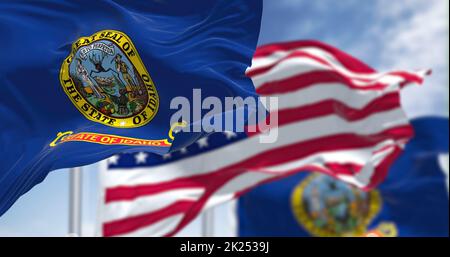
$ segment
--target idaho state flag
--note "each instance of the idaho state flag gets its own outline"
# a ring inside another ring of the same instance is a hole
[[[181,96],[192,99],[193,89],[201,89],[202,97],[256,97],[253,83],[244,75],[255,49],[259,32],[262,7],[261,1],[216,1],[210,0],[188,1],[68,1],[54,0],[38,2],[18,1],[1,1],[0,6],[0,157],[0,214],[4,213],[17,198],[43,179],[50,170],[83,165],[101,160],[119,152],[136,151],[148,151],[160,154],[167,153],[175,143],[181,147],[196,140],[199,134],[187,133],[174,139],[173,130],[178,124],[170,124],[171,114],[178,110],[170,110],[170,102],[174,97]]]
[[[448,167],[448,151],[449,135],[448,118],[421,118],[412,121],[416,135],[406,146],[405,150],[391,168],[388,176],[382,184],[376,189],[366,192],[327,176],[316,173],[301,173],[273,183],[264,185],[257,188],[240,198],[238,205],[239,236],[449,236]]]

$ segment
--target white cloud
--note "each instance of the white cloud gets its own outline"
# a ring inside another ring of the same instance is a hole
[[[439,0],[406,0],[398,1],[379,0],[375,10],[377,18],[375,23],[366,36],[366,40],[372,40],[373,49],[378,50],[377,63],[377,68],[381,70],[402,69],[418,69],[429,68],[433,69],[433,75],[427,78],[423,87],[414,86],[406,89],[402,95],[402,102],[410,117],[415,117],[433,114],[448,116],[448,35],[449,31],[448,22],[448,2]]]
[[[396,70],[407,70],[432,69],[433,74],[427,77],[423,86],[412,86],[404,90],[402,94],[402,101],[409,117],[413,118],[418,116],[433,115],[448,116],[448,89],[449,85],[448,70],[448,38],[449,34],[448,13],[448,1],[436,0],[394,0],[360,1],[348,0],[336,2],[323,0],[313,1],[282,0],[279,4],[283,6],[282,11],[288,13],[292,9],[298,10],[299,15],[291,15],[282,19],[285,24],[281,38],[290,40],[300,36],[309,38],[309,35],[314,35],[325,42],[350,53],[359,59],[363,60],[376,69],[381,71]],[[302,15],[303,10],[309,11],[312,15]]]

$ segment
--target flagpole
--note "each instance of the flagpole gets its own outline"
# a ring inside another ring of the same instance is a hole
[[[203,212],[202,219],[202,236],[205,237],[213,237],[214,235],[214,208],[211,208]]]
[[[69,169],[69,226],[68,228],[69,236],[81,236],[81,232],[82,200],[82,171],[81,167],[77,167]]]

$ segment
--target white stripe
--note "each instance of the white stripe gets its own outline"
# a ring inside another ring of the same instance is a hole
[[[387,94],[398,90],[398,86],[392,86],[382,91],[380,90],[356,90],[339,83],[321,83],[313,86],[291,92],[280,94],[274,94],[270,97],[278,97],[278,106],[279,110],[291,108],[295,108],[316,103],[327,100],[335,100],[344,103],[348,106],[353,108],[360,109],[377,98]]]
[[[184,215],[185,214],[177,214],[157,222],[153,224],[125,234],[120,235],[118,236],[125,237],[146,237],[150,236],[155,237],[163,236],[175,229],[182,219]]]
[[[188,189],[182,190],[178,189],[169,192],[148,196],[141,197],[136,200],[128,201],[115,202],[107,204],[103,209],[104,216],[102,221],[106,222],[147,213],[166,207],[178,200],[188,199],[189,200],[197,200],[204,191],[201,189]],[[280,165],[276,165],[263,169],[274,174],[264,173],[260,173],[259,177],[268,178],[303,166],[307,164],[322,165],[328,162],[337,163],[345,163],[350,162],[363,165],[370,159],[373,153],[378,147],[365,148],[343,151],[333,151],[317,153],[308,157],[297,160]],[[233,197],[222,194],[223,190],[219,192],[217,201],[221,202],[220,198],[229,199]],[[248,187],[258,180],[251,179],[251,183],[243,184],[241,189]],[[234,192],[226,186],[227,192]],[[256,171],[251,174],[258,174]]]
[[[378,80],[382,77],[386,75],[386,73],[378,73],[374,72],[368,73],[354,72],[348,69],[340,62],[330,53],[320,48],[314,47],[304,47],[286,51],[276,51],[271,55],[266,57],[262,57],[256,58],[252,62],[252,66],[247,70],[249,71],[260,68],[267,67],[274,64],[289,55],[295,52],[300,51],[314,56],[328,63],[327,66],[333,70],[336,70],[348,77],[354,79],[363,79]],[[317,64],[323,67],[324,64],[322,64],[309,57],[293,57],[283,61],[282,63],[286,62],[293,59],[306,59],[313,60]]]
[[[338,72],[352,80],[352,82],[360,86],[369,86],[376,83],[389,84],[398,83],[405,80],[402,77],[385,73],[378,73],[370,76],[355,74],[351,74],[351,72],[347,70],[328,66],[306,57],[297,57],[295,58],[288,59],[280,63],[268,71],[264,73],[252,76],[252,80],[256,88],[270,81],[279,81],[310,72],[315,71],[324,71],[328,70],[333,71],[333,70]],[[371,79],[370,82],[359,81],[358,79]]]
[[[129,217],[141,215],[150,213],[161,209],[171,205],[177,201],[182,200],[191,200],[193,201],[198,200],[203,193],[204,189],[199,188],[197,189],[178,189],[152,195],[148,196],[144,196],[128,201],[117,201],[109,203],[104,204],[102,220],[104,222],[108,222]]]
[[[251,69],[257,69],[265,67],[272,65],[280,60],[293,53],[299,51],[305,52],[327,61],[337,66],[344,67],[332,54],[328,52],[323,49],[316,47],[302,47],[289,50],[284,50],[274,51],[271,55],[258,57],[253,58]]]
[[[276,173],[283,173],[301,168],[307,165],[318,167],[322,170],[327,170],[326,163],[341,163],[343,164],[351,162],[363,166],[359,173],[355,176],[341,175],[338,176],[347,182],[359,186],[365,186],[369,183],[374,171],[373,167],[376,166],[393,151],[393,148],[387,148],[382,151],[376,152],[380,149],[395,144],[392,140],[386,140],[373,147],[356,149],[348,151],[337,151],[323,152],[304,158],[285,163],[264,168],[264,171]]]
[[[361,170],[361,171],[354,176],[345,175],[343,174],[338,174],[337,177],[345,182],[355,185],[359,187],[363,187],[367,186],[370,182],[374,172],[376,168],[379,164],[381,162],[395,150],[395,149],[396,148],[393,147],[385,149],[385,150],[378,153],[372,157],[372,160],[367,163]]]
[[[226,183],[209,198],[202,209],[202,211],[233,199],[236,193],[246,189],[252,187],[265,180],[276,176],[276,174],[255,172],[250,171],[246,171],[246,172],[230,180]]]
[[[234,199],[236,193],[254,187],[259,183],[271,178],[279,176],[286,172],[292,171],[294,167],[294,162],[291,162],[290,165],[280,165],[267,168],[273,171],[278,171],[275,173],[270,173],[254,171],[248,171],[229,181],[212,195],[202,209],[203,211],[218,205]],[[371,177],[373,170],[373,165],[377,163],[380,158],[384,159],[387,155],[391,153],[392,149],[389,151],[385,151],[372,156],[372,160],[366,161],[367,167],[365,171],[361,170],[362,175],[356,177],[344,176],[342,179],[356,185],[363,186],[367,185],[366,177]],[[339,160],[332,157],[342,157],[346,158],[352,156],[343,156],[342,153],[322,153],[316,155],[316,158],[330,160],[330,156],[333,163]],[[295,167],[299,168],[311,163],[314,165],[314,158],[306,158],[304,159],[295,161]],[[368,151],[371,153],[374,150],[385,144],[380,144],[380,146],[364,150],[362,151]],[[355,151],[358,155],[358,150],[348,151],[346,154],[350,154]],[[352,161],[350,159],[339,159],[345,163],[345,160]],[[370,153],[367,157],[370,159]],[[323,160],[318,162],[324,163]]]
[[[349,122],[335,114],[284,125],[278,129],[279,138],[274,144],[260,144],[257,136],[224,146],[215,150],[167,164],[146,168],[111,170],[106,175],[102,174],[101,182],[104,187],[141,185],[146,184],[155,184],[183,177],[208,173],[252,157],[263,152],[292,144],[342,133],[353,133],[361,136],[378,133],[389,128],[409,124],[401,108],[389,111],[380,112],[360,120]],[[356,85],[365,86],[380,83],[388,85],[383,92],[352,89],[338,83],[316,84],[310,87],[285,94],[271,95],[279,97],[280,110],[308,105],[330,99],[345,103],[349,107],[360,109],[378,97],[398,89],[398,84],[404,80],[401,76],[386,75],[386,73],[363,73],[353,72],[344,67],[331,53],[317,47],[301,47],[301,51],[311,54],[327,61],[330,65],[324,65],[308,57],[295,57],[285,60],[266,72],[252,77],[254,84],[258,87],[265,83],[283,80],[307,72],[319,70],[334,70],[351,79]],[[322,152],[303,158],[243,173],[227,182],[210,197],[203,208],[206,209],[234,198],[236,193],[253,186],[265,180],[306,165],[311,165],[325,169],[327,162],[340,163],[355,163],[363,166],[362,170],[354,176],[339,175],[340,179],[363,187],[369,183],[377,166],[393,151],[395,147],[387,148],[374,154],[377,149],[398,143],[391,140],[386,140],[376,146],[358,149]],[[172,204],[178,200],[198,200],[204,192],[203,188],[189,188],[172,190],[149,196],[142,196],[132,200],[109,203],[102,208],[102,221],[112,221],[144,214],[148,214]],[[150,225],[122,236],[162,236],[174,230],[185,214],[175,214]],[[287,51],[277,51],[267,57],[253,58],[253,64],[249,71],[273,64],[299,48]],[[370,82],[361,81],[369,78]]]
[[[201,210],[204,211],[223,203],[227,202],[235,198],[236,193],[250,188],[268,179],[281,175],[276,173],[264,173],[252,171],[248,171],[232,179],[225,184],[210,197]],[[372,175],[374,169],[372,164],[376,163],[378,159],[384,159],[387,155],[391,153],[391,149],[390,151],[385,151],[381,154],[374,155],[373,160],[375,162],[369,162],[366,171],[361,171],[364,177],[339,176],[342,180],[361,186],[366,186],[365,177]],[[168,227],[162,232],[156,233],[162,235],[177,227],[176,226],[181,220],[181,218],[169,225],[165,224],[167,219],[163,221],[164,225],[159,222],[153,225],[129,234],[126,236],[152,235],[156,235],[155,228],[163,225]]]
[[[276,176],[281,174],[306,165],[307,164],[318,165],[322,165],[328,162],[337,163],[346,163],[350,162],[363,165],[370,160],[373,153],[378,147],[373,147],[369,148],[365,148],[343,151],[332,151],[319,153],[297,160],[280,165],[271,166],[263,169],[265,173],[259,173],[256,171],[249,173],[254,174],[260,174],[256,176],[262,178],[260,179]],[[157,204],[158,208],[162,208],[167,205],[160,206],[161,202],[167,201],[167,199],[154,199],[150,200],[150,196],[147,201],[141,202],[138,200],[134,202],[126,202],[120,203],[120,207],[126,209],[126,208],[135,209],[134,212],[127,215],[126,211],[121,213],[119,208],[110,209],[104,212],[119,219],[124,215],[127,216],[134,216],[143,213],[150,212],[139,206],[143,204]],[[252,178],[249,183],[237,184],[230,184],[230,186],[240,186],[239,190],[232,191],[228,186],[213,197],[217,198],[210,204],[215,205],[215,201],[222,202],[232,198],[232,195],[224,194],[220,192],[234,192],[239,191],[253,185],[259,181]],[[179,199],[186,199],[189,195],[182,196],[180,191]],[[239,180],[240,182],[247,181],[245,176],[244,178]],[[168,199],[173,201],[167,204],[168,205],[174,202],[177,199]],[[114,205],[112,203],[108,205]],[[137,201],[136,206],[134,206]]]
[[[274,51],[271,55],[262,57],[257,57],[253,58],[251,67],[247,69],[247,72],[261,68],[267,67],[272,65],[289,55],[297,51],[304,52],[319,58],[329,63],[330,67],[334,70],[345,72],[342,74],[348,74],[350,78],[357,79],[365,79],[376,80],[381,83],[389,83],[389,81],[395,81],[395,77],[402,80],[404,79],[399,76],[394,76],[387,80],[379,80],[387,74],[386,72],[374,72],[368,73],[358,72],[354,72],[346,68],[339,60],[335,58],[333,54],[321,48],[317,47],[312,47],[309,46],[305,47],[301,47],[289,50],[284,50]],[[412,72],[417,76],[424,77],[429,70],[421,70],[420,71]],[[300,58],[300,57],[294,57],[291,59]],[[301,57],[305,58],[312,59],[307,57]],[[271,81],[271,79],[267,81]]]
[[[118,170],[110,170],[106,179],[107,186],[111,187],[121,185],[133,185],[169,181],[177,178],[208,173],[238,162],[265,151],[303,141],[344,133],[354,133],[360,135],[368,135],[378,133],[389,128],[409,124],[401,109],[395,109],[389,111],[377,113],[360,120],[352,122],[347,121],[336,115],[331,115],[286,125],[278,128],[279,132],[278,140],[272,144],[260,144],[257,136],[251,137],[203,154],[183,159],[170,163],[149,168],[139,168],[129,169],[125,172]]]
[[[355,149],[351,150],[339,150],[322,152],[310,155],[304,158],[291,161],[276,165],[265,167],[261,169],[267,172],[278,173],[282,173],[300,168],[306,165],[312,165],[319,166],[325,168],[326,163],[339,163],[344,164],[350,162],[359,165],[365,165],[368,161],[372,161],[373,154],[379,147],[384,145],[394,143],[390,140],[386,140],[377,145],[373,147]]]

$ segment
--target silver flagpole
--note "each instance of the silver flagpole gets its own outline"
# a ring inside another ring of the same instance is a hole
[[[69,229],[68,227],[69,232],[69,236],[81,236],[81,232],[82,202],[82,169],[79,167],[75,168],[71,168],[69,171]]]
[[[202,236],[205,237],[213,237],[214,235],[214,208],[211,208],[203,212],[202,219]]]

